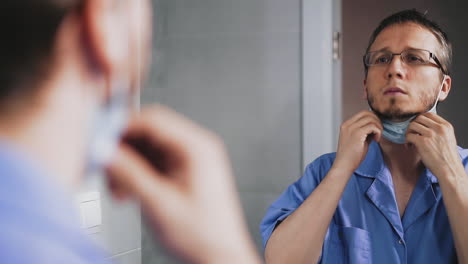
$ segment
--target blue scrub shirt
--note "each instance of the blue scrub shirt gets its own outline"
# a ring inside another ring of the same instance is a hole
[[[80,227],[77,212],[74,208],[73,197],[52,181],[53,177],[32,159],[20,151],[17,147],[0,140],[0,263],[23,264],[110,264],[110,260],[101,249],[95,246]]]
[[[365,159],[351,177],[343,193],[326,234],[319,263],[387,263],[391,264],[400,263],[458,263],[452,234],[438,179],[427,169],[421,174],[407,206],[403,218],[400,217],[390,172],[384,163],[380,147],[376,142],[372,142]],[[322,156],[307,166],[305,173],[298,181],[288,187],[284,193],[270,206],[260,226],[261,232],[265,246],[275,227],[297,209],[322,181],[332,166],[336,153],[330,153]],[[459,147],[459,153],[466,170],[468,159],[468,151]]]

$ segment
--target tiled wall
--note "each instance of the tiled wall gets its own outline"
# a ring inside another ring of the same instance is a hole
[[[103,176],[97,175],[90,178],[83,188],[82,193],[99,191],[102,217],[102,224],[100,227],[100,232],[90,235],[97,244],[106,251],[109,256],[117,264],[141,264],[141,219],[139,207],[135,204],[126,202],[122,203],[114,201],[109,193]]]
[[[142,97],[142,104],[158,102],[172,107],[219,134],[225,141],[233,166],[244,209],[252,236],[260,250],[259,224],[267,208],[285,188],[302,174],[301,162],[300,85],[300,0],[154,0],[155,18],[155,36],[152,75]],[[143,228],[142,235],[142,263],[178,263],[153,242],[153,235]]]
[[[137,205],[128,203],[120,204],[107,199],[107,204],[103,204],[103,210],[108,213],[103,217],[104,229],[103,231],[106,236],[107,243],[109,246],[109,253],[117,264],[141,264],[141,220],[139,207]]]

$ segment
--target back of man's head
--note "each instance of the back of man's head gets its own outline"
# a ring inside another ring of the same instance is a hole
[[[54,43],[57,31],[66,14],[75,7],[79,1],[75,0],[3,0],[1,4],[0,13],[0,30],[3,36],[0,42],[0,106],[4,107],[7,102],[35,95],[38,91],[39,83],[47,77],[50,69]]]
[[[391,15],[381,21],[378,26],[373,32],[370,38],[368,45],[366,49],[366,53],[369,52],[372,45],[380,33],[385,29],[391,26],[400,24],[409,23],[413,23],[419,25],[433,33],[436,38],[441,46],[440,51],[435,51],[437,56],[442,66],[444,72],[449,76],[452,62],[452,46],[446,34],[437,23],[432,20],[428,19],[425,13],[424,14],[414,9],[409,10],[404,10]],[[365,76],[367,76],[368,68],[364,63],[365,72]]]

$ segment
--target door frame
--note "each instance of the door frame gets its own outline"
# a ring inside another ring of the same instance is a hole
[[[302,0],[301,5],[301,109],[302,127],[301,131],[302,149],[302,168],[322,154],[335,151],[338,139],[341,120],[341,108],[342,102],[341,98],[342,76],[341,69],[342,65],[341,42],[341,34],[342,30],[341,21],[341,0]],[[338,40],[334,39],[338,32]]]

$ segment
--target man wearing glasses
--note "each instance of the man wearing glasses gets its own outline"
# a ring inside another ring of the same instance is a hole
[[[468,177],[466,171],[468,151],[458,148],[452,125],[435,113],[437,103],[446,99],[451,87],[450,67],[451,61],[451,45],[442,29],[416,10],[406,10],[390,16],[382,21],[372,35],[363,60],[365,71],[364,89],[370,108],[357,114],[342,124],[337,152],[321,156],[308,166],[303,177],[289,187],[269,209],[261,225],[267,263],[420,263],[468,263],[468,230],[465,226],[465,221],[468,217]]]

